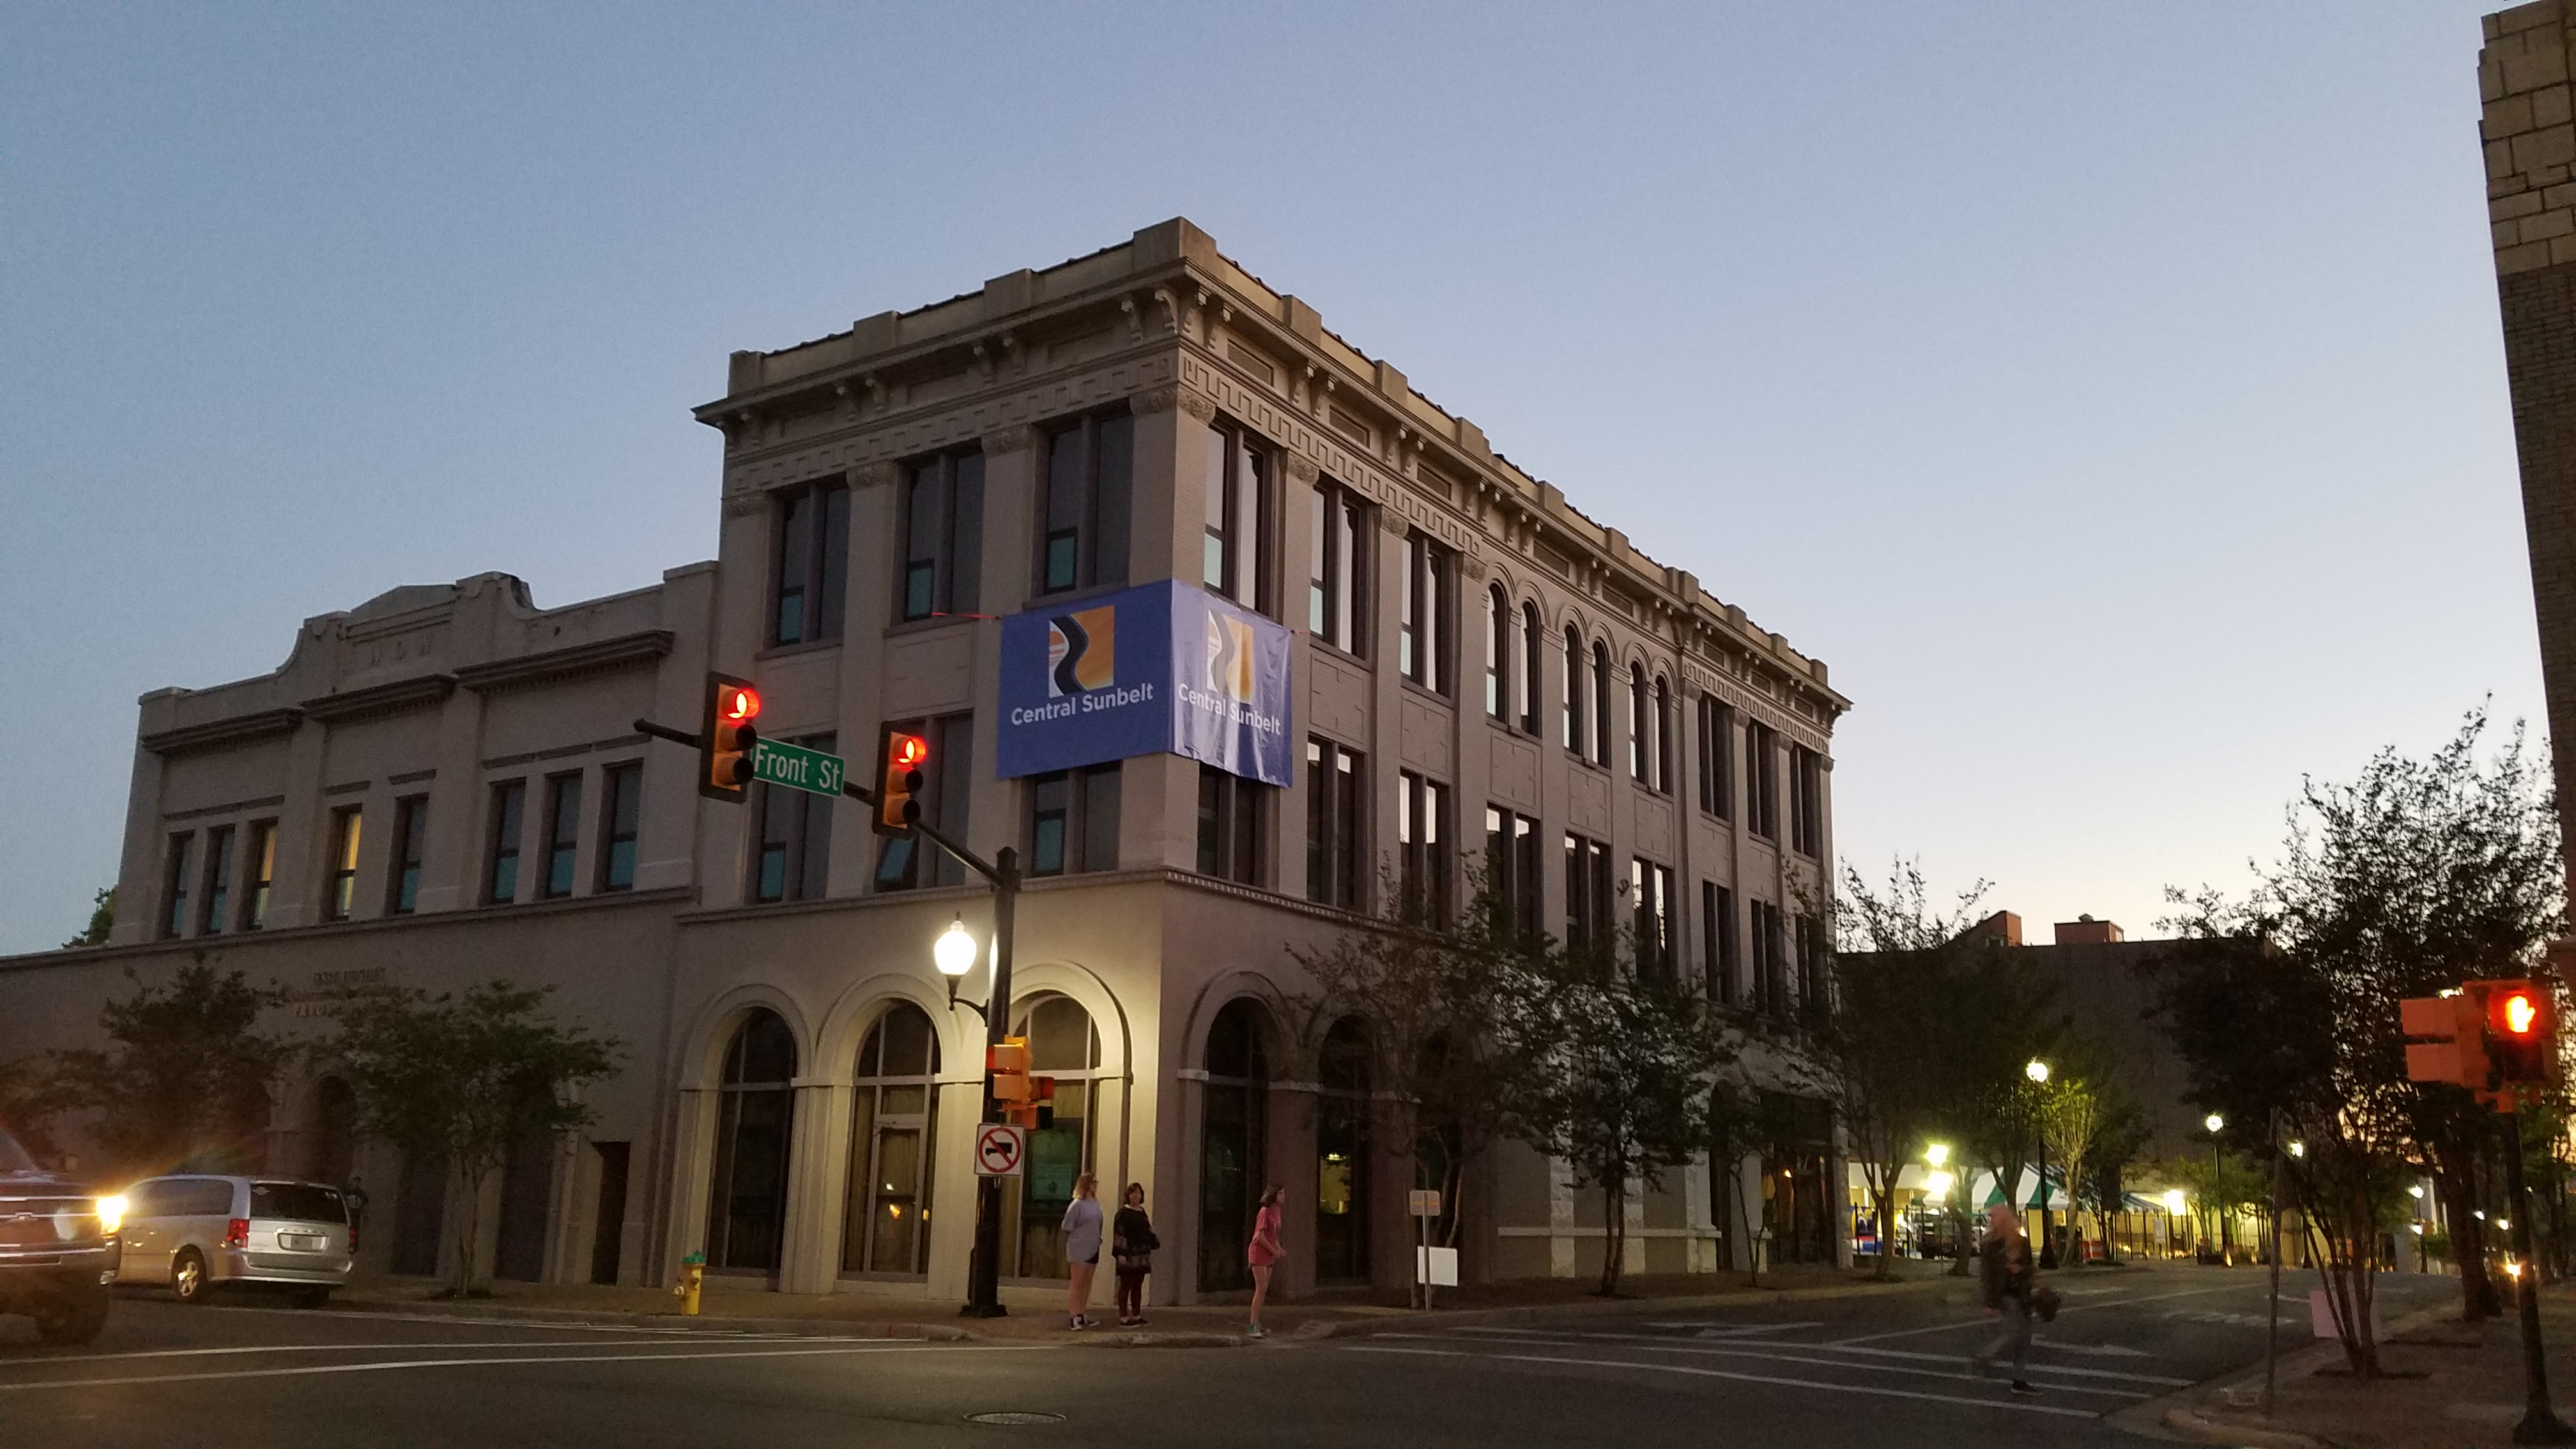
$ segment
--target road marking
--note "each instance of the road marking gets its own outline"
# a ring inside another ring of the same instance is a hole
[[[2138,1304],[2260,1286],[2256,1284],[2243,1284],[2151,1295],[2070,1306],[2059,1311],[2061,1317],[2068,1313],[2132,1306]],[[1835,1341],[1841,1344],[1855,1344],[1889,1338],[1918,1335],[1991,1324],[1993,1319],[1982,1317],[1977,1320],[1967,1320],[1919,1328],[1856,1336]]]
[[[1430,1356],[1471,1356],[1462,1351],[1351,1345],[1345,1346],[1344,1351],[1371,1353]]]
[[[1824,1351],[1946,1363],[1959,1362],[1960,1354],[1897,1350],[1858,1346],[1849,1340],[1822,1343],[1764,1344],[1758,1347]],[[2054,1365],[2039,1365],[2034,1370],[2059,1375],[2127,1381],[2178,1387],[2188,1386],[2197,1380]],[[1555,1338],[1596,1339],[1651,1343],[1670,1343],[1664,1336],[1591,1332],[1554,1331]],[[1523,1336],[1549,1334],[1550,1330],[1508,1327],[1460,1326],[1454,1333]],[[1527,1341],[1519,1338],[1496,1341]]]
[[[2059,1351],[2114,1357],[2147,1358],[2154,1356],[2144,1351],[2117,1344],[2086,1344],[2034,1338],[2034,1346],[2050,1348]]]
[[[380,1312],[361,1310],[305,1310],[264,1308],[241,1305],[206,1305],[189,1311],[197,1313],[231,1312],[288,1316],[308,1320],[322,1318],[522,1329],[529,1331],[574,1331],[610,1334],[643,1334],[688,1337],[764,1340],[785,1336],[762,1330],[609,1325],[553,1320],[532,1320],[473,1315]],[[844,1334],[829,1341],[858,1340],[861,1336]]]
[[[1649,1346],[1646,1351],[1746,1358],[1965,1382],[1986,1382],[1977,1376],[1961,1372],[1804,1356],[1788,1351],[1790,1346],[1719,1347],[1694,1343],[1675,1343]],[[2053,1383],[2049,1387],[2065,1392],[2144,1400],[2156,1395],[2127,1389]],[[1537,1346],[1580,1347],[1584,1345],[1567,1340],[1512,1340]],[[2032,1370],[2037,1373],[2058,1372],[2043,1366]]]
[[[1481,1355],[1499,1360],[1600,1368],[1627,1368],[1870,1396],[1956,1404],[1982,1408],[2095,1419],[2101,1417],[2096,1411],[1998,1400],[1737,1372],[1686,1365],[1643,1363],[1533,1355]]]
[[[1761,1324],[1723,1324],[1697,1319],[1693,1321],[1647,1321],[1640,1326],[1652,1328],[1695,1330],[1699,1337],[1731,1337],[1763,1334],[1823,1326],[1820,1321],[1810,1321]]]
[[[973,1346],[960,1345],[866,1346],[669,1353],[603,1354],[498,1358],[420,1359],[357,1364],[297,1366],[222,1372],[83,1378],[0,1384],[0,1394],[57,1388],[247,1379],[498,1365],[513,1366],[579,1363],[647,1362],[872,1354],[934,1351],[979,1352],[1028,1351],[1051,1348],[1052,1344]]]
[[[436,1349],[541,1348],[594,1346],[597,1339],[575,1340],[504,1340],[449,1342],[332,1343],[241,1346],[65,1355],[0,1361],[0,1370],[75,1362],[278,1353],[306,1353]]]

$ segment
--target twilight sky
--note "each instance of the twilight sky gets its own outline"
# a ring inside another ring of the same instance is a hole
[[[54,946],[115,874],[138,693],[272,670],[302,621],[403,585],[507,569],[546,607],[643,585],[714,550],[720,441],[686,410],[722,393],[729,349],[783,346],[1095,249],[1177,213],[1599,518],[1820,658],[1855,705],[1836,738],[1839,849],[1874,877],[1901,851],[1947,890],[1979,877],[2037,928],[2087,911],[2147,934],[2166,883],[2240,885],[2304,772],[2345,777],[2379,744],[2429,752],[2480,701],[2541,726],[2538,670],[2476,141],[2478,4],[2200,5],[477,6],[61,5],[0,9],[0,727],[0,954]]]

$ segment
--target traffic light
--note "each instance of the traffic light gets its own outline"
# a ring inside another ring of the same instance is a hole
[[[2502,1083],[2546,1085],[2556,1081],[2558,1064],[2553,996],[2546,986],[2532,980],[2492,982],[2486,994],[2486,1024],[2489,1056]]]
[[[988,1069],[994,1101],[1011,1104],[1028,1101],[1032,1091],[1031,1080],[1027,1072],[1029,1055],[1025,1038],[1006,1038],[1000,1043],[988,1046]]]
[[[908,834],[920,819],[921,809],[915,795],[924,787],[923,767],[929,759],[929,744],[924,736],[881,724],[878,751],[879,768],[875,791],[876,808],[871,827],[879,834],[898,836]]]
[[[2465,990],[2445,996],[2401,1000],[2401,1028],[2406,1037],[2431,1039],[2406,1043],[2407,1078],[2411,1081],[2454,1084],[2478,1090],[2487,1090],[2490,1067],[2485,1046],[2486,1011],[2480,997]]]
[[[701,765],[697,789],[706,798],[741,803],[753,774],[757,732],[752,723],[761,710],[761,699],[751,681],[710,672],[706,679],[702,725],[698,738]]]

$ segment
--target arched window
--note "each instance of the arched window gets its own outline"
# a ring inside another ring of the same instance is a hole
[[[1245,1252],[1262,1183],[1269,1074],[1262,1044],[1262,1008],[1247,998],[1228,1003],[1213,1020],[1203,1061],[1207,1075],[1200,1149],[1197,1287],[1204,1292],[1250,1287]]]
[[[1611,764],[1612,716],[1612,664],[1605,642],[1596,640],[1593,647],[1593,688],[1592,757],[1595,763],[1605,768]]]
[[[1672,697],[1667,678],[1659,673],[1654,681],[1653,746],[1654,789],[1669,795],[1674,787],[1674,754],[1672,741],[1674,725]]]
[[[1521,611],[1521,649],[1523,661],[1517,682],[1517,713],[1524,731],[1534,737],[1540,735],[1542,730],[1538,700],[1544,644],[1544,632],[1535,602],[1524,602]]]
[[[1347,1017],[1330,1028],[1319,1055],[1319,1111],[1316,1137],[1318,1182],[1316,1275],[1319,1281],[1366,1280],[1369,1275],[1369,1068],[1367,1040],[1358,1022]]]
[[[1646,678],[1641,664],[1632,663],[1630,683],[1630,717],[1628,735],[1629,768],[1632,778],[1642,784],[1650,781],[1648,772],[1650,715]]]
[[[938,1045],[931,1021],[921,1009],[905,1001],[891,1006],[868,1032],[859,1050],[854,1079],[853,1123],[841,1268],[844,1273],[921,1275],[927,1271],[934,1152]]]
[[[1017,1276],[1027,1279],[1065,1279],[1069,1274],[1060,1225],[1078,1176],[1094,1169],[1100,1041],[1087,1010],[1071,998],[1049,994],[1024,1005],[1014,1032],[1029,1042],[1031,1074],[1055,1079],[1051,1126],[1030,1132],[1019,1194],[1005,1194],[1003,1263],[1017,1265]],[[1102,1196],[1114,1205],[1114,1190]]]
[[[1563,698],[1563,741],[1566,748],[1578,755],[1584,754],[1583,655],[1582,644],[1577,630],[1569,624],[1565,632],[1565,664]]]
[[[783,1233],[797,1053],[791,1030],[775,1012],[755,1010],[736,1030],[728,1046],[722,1072],[707,1232],[707,1254],[710,1267],[775,1273],[779,1264]]]
[[[312,1180],[337,1185],[349,1184],[355,1163],[356,1111],[353,1091],[344,1080],[328,1076],[316,1084],[308,1175]]]
[[[1510,703],[1507,680],[1511,655],[1510,627],[1512,614],[1500,585],[1489,587],[1486,596],[1486,651],[1485,690],[1486,706],[1489,716],[1498,719],[1506,718]]]

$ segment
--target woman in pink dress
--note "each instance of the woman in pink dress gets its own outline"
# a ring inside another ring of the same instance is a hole
[[[1256,1339],[1265,1335],[1260,1319],[1273,1267],[1285,1254],[1280,1239],[1284,1188],[1275,1184],[1268,1187],[1260,1200],[1253,1232],[1247,1251],[1247,1259],[1254,1282],[1247,1335]]]

